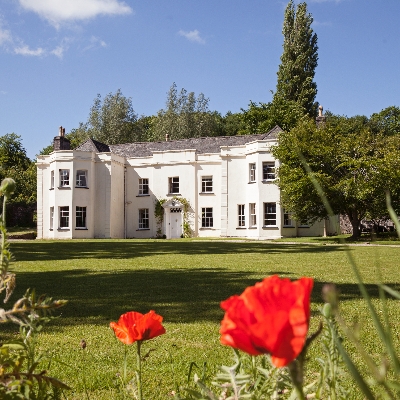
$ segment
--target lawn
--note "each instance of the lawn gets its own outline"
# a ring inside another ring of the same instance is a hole
[[[312,297],[312,316],[311,330],[315,330],[319,320],[318,311],[322,305],[321,288],[327,282],[335,282],[342,294],[342,310],[348,321],[359,321],[360,337],[369,353],[379,359],[382,351],[350,267],[348,256],[354,257],[370,293],[379,309],[377,282],[383,281],[396,289],[400,289],[400,247],[382,246],[346,246],[316,242],[315,244],[192,240],[93,240],[71,241],[15,241],[10,244],[16,260],[11,269],[17,273],[17,288],[9,303],[19,298],[28,287],[35,287],[38,294],[46,293],[55,298],[69,300],[68,304],[62,311],[61,317],[50,324],[40,338],[40,346],[54,357],[50,372],[74,388],[66,394],[68,399],[86,399],[85,386],[91,400],[117,399],[118,374],[122,371],[124,346],[116,340],[109,326],[109,321],[116,321],[122,313],[133,310],[145,313],[152,309],[163,316],[167,333],[144,344],[144,352],[152,350],[144,365],[144,393],[146,399],[169,399],[172,391],[185,383],[190,364],[193,360],[200,368],[207,362],[207,372],[212,375],[218,365],[231,363],[231,350],[220,345],[218,331],[223,314],[218,303],[231,295],[240,293],[248,286],[271,274],[294,279],[303,276],[313,277],[315,281]],[[390,318],[396,323],[400,318],[397,301],[388,300]],[[311,363],[309,374],[313,375],[316,364],[312,360],[319,354],[317,345],[310,355]],[[15,335],[15,330],[3,326],[1,336]],[[78,344],[84,338],[88,345],[84,352]],[[399,338],[400,332],[398,326],[394,326],[394,336]],[[131,365],[134,360],[133,347],[129,352]],[[354,391],[354,398],[363,398]]]

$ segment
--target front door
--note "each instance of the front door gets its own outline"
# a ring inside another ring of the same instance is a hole
[[[180,238],[182,234],[182,216],[181,209],[176,208],[176,209],[171,208],[170,210],[169,217],[169,234],[170,232],[169,238],[173,239],[176,238]]]

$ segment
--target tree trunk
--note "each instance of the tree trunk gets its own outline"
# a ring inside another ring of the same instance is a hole
[[[361,231],[360,227],[361,219],[358,215],[357,211],[355,210],[349,210],[347,213],[348,216],[352,226],[352,230],[353,230],[351,238],[355,240],[359,239],[361,235]]]

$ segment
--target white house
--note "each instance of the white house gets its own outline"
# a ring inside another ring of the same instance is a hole
[[[275,146],[280,128],[276,127],[266,134],[241,136],[193,138],[173,141],[149,142],[122,144],[109,146],[90,139],[72,151],[61,127],[59,136],[54,137],[54,152],[37,158],[38,182],[37,237],[41,239],[98,238],[146,238],[157,237],[178,238],[189,229],[193,237],[235,237],[261,239],[301,236],[321,236],[334,233],[335,225],[327,221],[322,221],[311,226],[297,222],[280,205],[280,191],[275,182],[275,170],[278,165],[271,152],[271,146]],[[162,206],[155,216],[156,204],[159,200]]]

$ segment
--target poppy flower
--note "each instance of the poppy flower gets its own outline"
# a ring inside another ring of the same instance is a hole
[[[109,326],[113,329],[116,336],[123,344],[131,344],[138,341],[148,340],[165,333],[165,329],[161,324],[163,317],[157,314],[152,309],[149,313],[143,314],[134,311],[128,312],[120,316],[118,322],[111,322]]]
[[[305,344],[310,318],[310,297],[313,285],[313,279],[305,277],[293,282],[286,278],[282,279],[277,276],[271,276],[246,289],[240,296],[235,295],[222,302],[221,307],[226,312],[220,327],[221,343],[241,350],[253,355],[257,355],[267,353],[271,354],[273,364],[277,367],[286,366],[300,354]]]

